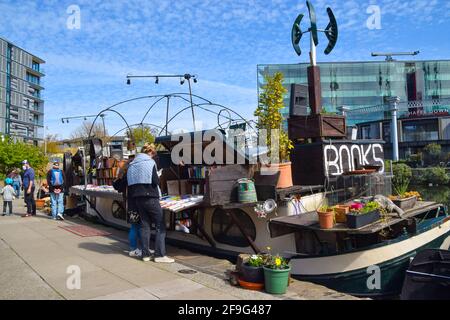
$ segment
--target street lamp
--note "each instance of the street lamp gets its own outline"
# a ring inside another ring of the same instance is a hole
[[[391,139],[393,146],[393,161],[399,161],[399,155],[398,134],[397,115],[398,109],[398,105],[400,101],[399,97],[395,96],[388,99],[388,101],[390,104],[390,108],[392,120],[391,127]]]
[[[95,118],[98,116],[96,115],[83,115],[79,116],[76,116],[61,118],[62,123],[69,123],[69,119],[75,120],[79,119],[82,119],[86,121],[89,118]],[[102,119],[103,127],[104,137],[106,137],[106,129],[104,116],[105,118],[106,114],[100,114],[100,116]]]
[[[184,84],[186,80],[188,81],[189,89],[190,102],[191,106],[192,117],[193,121],[194,131],[196,131],[195,118],[193,101],[192,94],[192,90],[191,81],[192,79],[194,83],[198,83],[198,79],[196,75],[186,74],[182,75],[147,75],[139,76],[127,75],[127,85],[131,85],[131,78],[155,78],[155,84],[159,84],[159,79],[162,78],[179,78],[180,82],[180,85],[184,85]]]

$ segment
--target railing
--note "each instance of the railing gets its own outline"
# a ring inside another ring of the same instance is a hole
[[[398,118],[408,118],[432,115],[450,115],[450,98],[446,98],[444,99],[438,99],[418,101],[400,102],[398,105]],[[392,107],[388,104],[383,104],[370,107],[357,108],[347,112],[347,119],[349,123],[359,123],[363,122],[387,120],[390,119],[391,113],[390,111]]]

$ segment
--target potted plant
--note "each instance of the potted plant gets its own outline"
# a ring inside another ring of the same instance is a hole
[[[265,292],[272,294],[282,294],[286,293],[289,282],[289,276],[291,269],[287,260],[278,255],[273,256],[269,255],[265,265],[264,266]]]
[[[350,211],[350,206],[348,205],[337,205],[333,207],[335,214],[335,219],[336,223],[346,223],[346,213],[347,215]]]
[[[413,208],[416,204],[419,199],[420,202],[421,198],[421,194],[415,191],[411,191],[409,192],[405,192],[396,196],[389,196],[390,200],[392,200],[396,206],[397,206],[403,210],[408,210]]]
[[[263,267],[266,261],[266,256],[259,254],[255,255],[252,255],[246,262],[242,264],[241,269],[241,278],[245,281],[251,283],[259,283],[264,284],[264,272]]]
[[[380,210],[381,206],[378,202],[370,201],[360,209],[353,209],[346,215],[347,223],[348,228],[353,229],[358,229],[377,221],[381,219]]]
[[[293,148],[293,144],[288,135],[283,129],[283,117],[280,111],[285,107],[283,101],[283,96],[287,91],[283,84],[283,74],[277,71],[273,76],[265,75],[266,84],[263,86],[263,90],[259,98],[259,104],[254,114],[258,119],[257,130],[265,130],[266,140],[266,144],[269,150],[269,156],[273,159],[278,159],[279,163],[273,163],[270,165],[278,170],[280,174],[276,188],[287,188],[293,186],[290,157],[290,153]],[[272,154],[272,149],[278,146],[278,154]]]
[[[320,228],[323,229],[331,229],[334,227],[335,217],[335,213],[333,207],[323,206],[321,208],[317,210],[317,212],[319,220]]]

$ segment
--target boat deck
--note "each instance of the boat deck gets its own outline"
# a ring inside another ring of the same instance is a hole
[[[400,217],[395,213],[390,213],[386,218],[358,229],[349,229],[345,223],[338,223],[331,229],[321,229],[318,220],[318,216],[317,212],[311,212],[294,216],[290,216],[271,219],[270,222],[270,228],[272,233],[273,226],[279,226],[295,229],[328,232],[339,232],[351,234],[370,234],[378,232],[401,221],[415,216],[424,212],[434,210],[443,205],[433,202],[426,202],[422,201],[417,203],[415,207],[406,211],[404,215]]]

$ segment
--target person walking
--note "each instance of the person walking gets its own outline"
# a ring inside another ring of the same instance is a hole
[[[24,197],[27,208],[27,213],[22,217],[27,217],[36,216],[36,205],[34,196],[35,190],[35,173],[29,162],[25,159],[22,163],[24,172],[23,179]]]
[[[53,162],[53,167],[48,171],[47,176],[47,184],[49,188],[51,203],[52,220],[64,220],[64,191],[65,177],[63,172],[59,166],[59,162]]]
[[[149,247],[151,230],[151,221],[154,221],[156,231],[154,261],[158,263],[173,263],[174,259],[167,257],[165,243],[166,230],[164,214],[159,201],[161,196],[161,192],[159,186],[159,179],[155,161],[151,158],[156,155],[156,147],[152,144],[145,144],[142,149],[140,154],[130,163],[127,174],[127,178],[129,187],[129,196],[135,199],[136,204],[141,223],[142,257],[142,261],[150,261],[152,255]]]
[[[6,178],[5,181],[5,186],[2,190],[1,192],[3,197],[3,216],[9,215],[8,216],[12,215],[13,207],[13,201],[15,197],[16,194],[14,189],[12,185],[14,181],[10,178]],[[7,215],[7,207],[9,207],[9,212]]]
[[[11,180],[12,178],[13,183],[12,185],[15,191],[17,199],[18,198],[20,197],[20,191],[22,187],[22,179],[20,174],[17,168],[13,170],[10,176]]]

